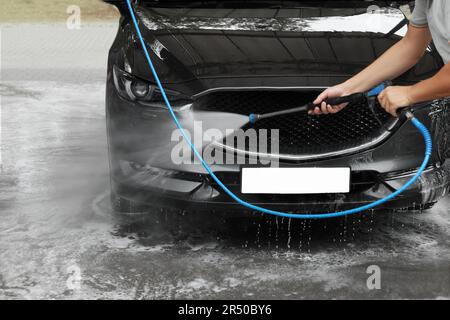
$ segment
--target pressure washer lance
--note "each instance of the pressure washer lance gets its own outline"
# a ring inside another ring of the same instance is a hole
[[[329,105],[339,105],[343,103],[359,103],[369,98],[374,97],[380,94],[387,86],[391,85],[390,81],[386,81],[369,91],[364,93],[356,93],[346,96],[334,98],[327,99],[325,102]],[[313,102],[311,102],[302,106],[284,110],[278,111],[262,114],[249,114],[249,121],[253,124],[260,120],[283,115],[301,112],[307,112],[317,107]]]

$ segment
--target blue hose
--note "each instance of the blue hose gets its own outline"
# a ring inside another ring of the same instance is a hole
[[[196,149],[178,119],[168,99],[151,59],[132,6],[130,0],[126,1],[139,39],[149,66],[152,72],[154,78],[161,92],[162,96],[174,122],[184,138],[188,143],[194,153],[208,173],[221,188],[224,191],[235,201],[245,207],[263,213],[276,216],[298,219],[317,219],[334,218],[359,213],[376,207],[390,200],[404,192],[407,189],[419,178],[427,166],[432,152],[432,139],[430,134],[426,127],[410,113],[410,117],[413,124],[420,132],[423,136],[425,143],[425,154],[424,159],[416,174],[399,189],[386,197],[365,205],[355,208],[339,212],[316,214],[297,214],[272,210],[251,204],[241,199],[225,186],[214,173],[210,167]]]

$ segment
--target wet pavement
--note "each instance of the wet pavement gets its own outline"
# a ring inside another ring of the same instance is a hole
[[[115,24],[86,24],[80,31],[69,31],[62,25],[1,25],[2,79],[0,87],[2,113],[0,200],[0,299],[37,298],[64,299],[91,298],[145,299],[170,298],[275,298],[288,299],[311,298],[335,299],[412,298],[449,299],[450,295],[450,198],[446,198],[429,211],[421,212],[373,213],[329,221],[297,221],[251,217],[227,221],[211,219],[209,224],[199,230],[191,219],[206,219],[178,213],[157,212],[158,221],[144,221],[128,226],[119,226],[112,216],[109,204],[109,185],[104,113],[104,81],[107,50],[114,37]],[[369,290],[367,267],[376,265],[381,269],[381,289]],[[164,220],[173,221],[169,226]]]

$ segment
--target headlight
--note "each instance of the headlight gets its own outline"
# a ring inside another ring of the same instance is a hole
[[[114,84],[119,95],[123,98],[129,101],[136,102],[145,106],[166,108],[166,106],[161,93],[157,86],[146,81],[138,78],[123,70],[114,65],[113,70]],[[166,89],[166,94],[173,107],[178,109],[182,107],[187,107],[192,105],[192,100],[178,92]]]

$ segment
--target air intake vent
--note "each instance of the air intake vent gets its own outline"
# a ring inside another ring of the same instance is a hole
[[[333,115],[310,116],[305,114],[293,114],[261,120],[254,125],[248,124],[244,129],[252,127],[256,129],[279,129],[279,150],[281,157],[296,158],[301,159],[305,156],[316,156],[320,157],[324,155],[348,153],[349,150],[361,150],[370,146],[389,134],[384,126],[391,117],[377,105],[373,113],[366,104],[354,104],[348,106],[342,111]],[[318,93],[313,91],[308,92],[282,91],[230,91],[228,92],[217,92],[206,95],[198,99],[195,104],[196,110],[229,112],[247,115],[251,113],[263,113],[290,108],[304,104],[315,99]],[[242,152],[247,150],[236,150]]]

